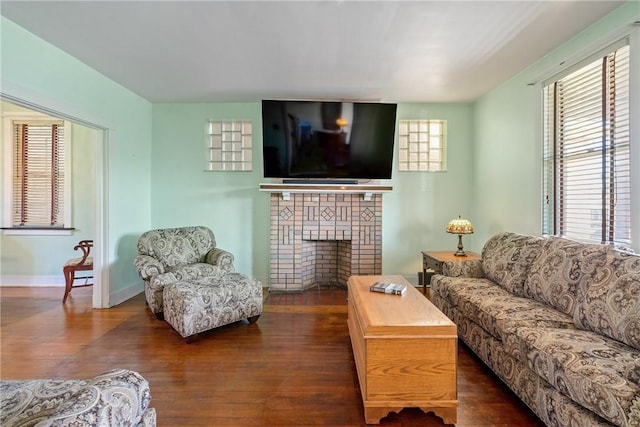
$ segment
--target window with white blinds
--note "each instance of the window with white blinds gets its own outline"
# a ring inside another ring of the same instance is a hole
[[[65,122],[56,120],[11,120],[11,144],[12,152],[11,183],[12,187],[11,208],[11,228],[62,228],[70,226],[65,223],[66,196],[65,173]]]
[[[631,186],[630,173],[629,46],[627,41],[622,41],[567,75],[545,82],[543,89],[544,146],[543,197],[543,230],[545,234],[563,236],[577,240],[629,246],[631,242],[631,227],[630,204]]]

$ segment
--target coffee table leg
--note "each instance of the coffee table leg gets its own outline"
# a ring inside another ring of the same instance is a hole
[[[425,413],[432,412],[437,416],[441,418],[445,424],[455,424],[457,421],[457,408],[423,408],[419,408],[425,412]]]
[[[401,407],[393,407],[395,408],[387,407],[365,407],[364,411],[365,413],[365,420],[366,424],[380,424],[380,420],[385,417],[391,412],[399,413],[403,408]]]

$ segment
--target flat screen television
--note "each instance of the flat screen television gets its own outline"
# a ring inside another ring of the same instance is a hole
[[[314,179],[353,182],[358,180],[391,179],[393,156],[397,104],[386,103],[308,101],[262,100],[263,158],[264,176],[268,178],[283,178],[283,182],[306,182]]]

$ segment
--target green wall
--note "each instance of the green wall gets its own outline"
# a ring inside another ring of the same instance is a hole
[[[472,186],[473,202],[473,218],[476,229],[475,249],[480,251],[482,243],[495,233],[502,231],[511,231],[529,234],[541,235],[541,176],[542,162],[541,121],[540,116],[541,80],[586,57],[618,39],[633,29],[631,22],[640,18],[640,1],[631,1],[622,6],[543,58],[474,103],[474,150]],[[637,65],[631,76],[635,89],[635,109],[630,116],[638,118],[639,68],[640,47],[637,26],[632,44],[632,60]],[[635,210],[632,214],[635,250],[640,251],[640,205],[635,192]],[[632,121],[636,127],[636,132],[632,139],[632,158],[640,158],[640,144],[636,121]],[[640,188],[640,177],[636,167],[635,177],[632,177],[634,188]]]
[[[190,225],[204,225],[212,229],[216,237],[217,246],[234,254],[236,271],[252,275],[263,281],[268,277],[269,253],[269,209],[268,194],[259,192],[258,187],[262,177],[261,136],[261,116],[260,103],[218,103],[214,104],[153,104],[153,140],[151,178],[151,222],[154,228],[176,227]],[[253,171],[237,172],[205,172],[205,127],[208,119],[250,119],[253,124]]]
[[[174,104],[152,104],[4,18],[0,18],[2,93],[78,118],[107,130],[106,146],[96,147],[96,154],[108,172],[106,177],[105,216],[108,223],[107,248],[111,304],[119,303],[143,288],[132,265],[137,237],[147,229],[194,224],[206,225],[214,230],[219,246],[235,253],[237,270],[267,282],[269,274],[269,195],[258,190],[262,175],[260,99],[249,103]],[[478,251],[491,235],[502,230],[540,234],[540,181],[541,157],[539,127],[539,84],[530,85],[559,67],[560,62],[585,54],[613,33],[629,27],[629,22],[640,17],[639,2],[631,1],[474,103],[446,104],[398,104],[398,119],[421,118],[448,120],[448,171],[435,173],[398,172],[395,158],[393,179],[382,182],[393,186],[393,191],[383,196],[383,273],[402,274],[414,279],[421,267],[421,250],[455,250],[457,238],[444,232],[445,223],[459,214],[471,220],[476,227],[476,234],[464,237],[465,248]],[[204,172],[206,119],[251,119],[254,124],[254,170],[250,172]],[[8,246],[2,236],[1,274],[6,274],[9,258],[18,250]],[[25,250],[28,257],[35,246],[46,244],[43,238],[33,238]],[[635,200],[634,226],[640,234],[640,211]],[[638,64],[638,40],[632,50],[632,61]],[[48,67],[42,69],[36,61],[46,58]],[[32,275],[42,272],[34,267]],[[638,153],[636,136],[634,152]]]
[[[109,306],[118,303],[142,290],[142,286],[132,265],[136,250],[135,243],[140,233],[150,228],[150,189],[151,119],[152,109],[150,103],[5,18],[0,17],[1,55],[0,79],[2,94],[11,98],[27,101],[42,108],[63,113],[106,129],[106,142],[95,150],[106,172],[103,210],[108,229],[105,241],[110,293]],[[9,258],[13,253],[2,247],[1,267],[3,271],[9,264]],[[47,242],[50,237],[43,237],[29,241],[32,248]]]
[[[218,246],[234,253],[237,271],[253,275],[267,285],[269,274],[269,194],[258,190],[259,184],[264,181],[262,164],[261,103],[171,104],[153,104],[153,139],[151,181],[151,222],[155,228],[202,224],[208,226],[214,231]],[[469,182],[471,178],[472,112],[470,104],[398,104],[398,119],[427,118],[448,120],[448,172],[397,172],[397,146],[394,161],[393,179],[383,182],[394,187],[394,192],[383,194],[383,273],[388,274],[403,274],[417,279],[417,272],[421,270],[421,250],[456,249],[457,238],[444,232],[445,223],[459,214],[468,216],[471,206],[471,196]],[[208,119],[250,119],[253,124],[253,172],[205,172],[205,125]]]

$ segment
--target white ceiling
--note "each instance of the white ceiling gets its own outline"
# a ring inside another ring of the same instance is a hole
[[[2,0],[0,10],[2,15],[152,102],[206,102],[255,101],[268,98],[380,100],[390,102],[450,102],[474,100],[525,68],[623,3],[619,1],[313,1],[286,2],[266,1],[14,1]]]

